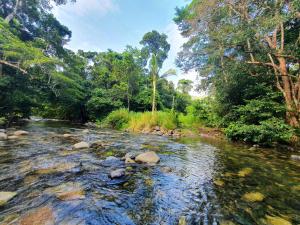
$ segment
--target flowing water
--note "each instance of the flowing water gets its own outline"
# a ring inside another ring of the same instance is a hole
[[[0,224],[101,224],[105,225],[114,224],[126,225],[133,224],[220,224],[224,225],[241,224],[269,224],[273,225],[300,224],[300,169],[299,162],[290,160],[290,153],[270,149],[266,150],[258,149],[249,150],[247,146],[237,146],[223,142],[188,139],[174,140],[164,137],[148,135],[136,135],[114,131],[97,129],[83,132],[83,127],[53,122],[42,121],[38,122],[30,122],[18,128],[29,132],[29,135],[14,140],[0,141],[0,191],[16,192],[16,196],[0,207]],[[160,162],[156,165],[126,165],[120,159],[128,152],[142,152],[152,150],[160,156]],[[80,140],[92,143],[97,141],[102,143],[101,147],[73,151],[72,145]],[[109,179],[110,171],[119,168],[126,168],[126,176],[120,179]],[[72,138],[61,137],[65,133],[70,133],[76,136]]]

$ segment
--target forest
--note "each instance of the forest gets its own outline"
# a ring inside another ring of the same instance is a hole
[[[17,120],[34,116],[67,120],[83,123],[92,122],[113,128],[144,131],[158,125],[167,129],[189,130],[197,132],[200,128],[212,128],[220,130],[230,140],[271,146],[278,143],[298,143],[300,114],[300,41],[299,37],[300,25],[300,0],[274,0],[270,1],[242,0],[216,0],[212,1],[194,0],[182,8],[176,8],[174,19],[181,33],[187,40],[177,58],[176,65],[184,72],[195,70],[200,78],[198,83],[191,81],[188,77],[175,84],[167,78],[177,75],[175,70],[162,71],[163,62],[167,59],[170,48],[166,34],[154,30],[148,32],[141,38],[139,47],[128,45],[123,52],[116,52],[109,49],[104,52],[88,52],[81,50],[74,52],[64,47],[72,39],[72,32],[55,18],[51,11],[53,2],[37,0],[0,0],[0,7],[0,88],[0,121],[2,126],[8,127]],[[195,87],[207,97],[193,98],[188,94]],[[68,0],[54,0],[56,6],[67,4]]]

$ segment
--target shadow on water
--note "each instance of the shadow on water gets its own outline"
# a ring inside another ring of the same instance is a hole
[[[299,210],[300,206],[300,186],[299,163],[289,160],[288,154],[274,150],[255,149],[250,151],[244,146],[237,146],[224,142],[191,139],[173,140],[157,136],[134,135],[108,130],[91,130],[83,132],[87,128],[62,122],[41,121],[24,124],[21,128],[30,134],[15,140],[0,141],[0,192],[17,192],[16,196],[0,207],[0,224],[113,224],[178,224],[179,219],[184,224],[249,224],[283,224],[288,221],[292,224],[300,224]],[[154,166],[146,165],[126,165],[119,159],[129,152],[143,152],[147,150],[155,151],[161,158],[160,163]],[[78,141],[101,142],[101,147],[73,151],[72,145]],[[120,168],[126,169],[127,175],[120,179],[110,180],[109,175],[111,171]],[[65,133],[73,134],[72,138],[61,137]]]

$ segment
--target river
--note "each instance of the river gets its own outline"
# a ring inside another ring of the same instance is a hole
[[[0,192],[14,192],[15,196],[0,207],[0,224],[20,224],[24,225],[45,224],[99,224],[103,225],[116,224],[122,225],[145,224],[198,224],[205,225],[264,224],[277,225],[300,224],[300,163],[290,159],[290,153],[271,149],[255,149],[249,150],[249,146],[235,145],[222,141],[185,138],[177,140],[159,136],[132,134],[109,130],[97,129],[84,130],[87,128],[61,122],[37,121],[27,123],[14,129],[27,130],[29,134],[13,140],[0,141]],[[156,165],[144,165],[140,164],[126,165],[121,159],[126,153],[133,152],[155,151],[160,156],[160,162]],[[72,149],[72,145],[81,140],[89,143],[102,142],[101,147],[78,150]],[[126,168],[126,176],[118,179],[109,179],[110,171],[119,168]],[[75,135],[71,138],[62,137],[66,133]],[[8,132],[14,132],[12,127]]]

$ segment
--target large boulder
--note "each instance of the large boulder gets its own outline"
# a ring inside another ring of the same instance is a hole
[[[80,142],[78,143],[77,143],[73,146],[75,150],[76,149],[80,149],[89,148],[89,144],[86,142]]]
[[[29,134],[29,132],[21,130],[16,131],[14,132],[14,136],[18,136],[27,135]]]
[[[110,174],[110,178],[114,179],[123,177],[124,175],[125,177],[125,169],[116,169],[118,170],[111,171]]]
[[[18,193],[14,192],[0,192],[0,206],[4,205],[10,200]]]
[[[160,160],[159,156],[154,152],[152,151],[148,151],[150,152],[146,152],[138,155],[135,159],[136,162],[145,163],[149,163],[151,164],[155,163],[154,164],[159,162]]]
[[[0,140],[6,140],[7,138],[7,134],[6,134],[3,132],[1,132],[0,135]]]

